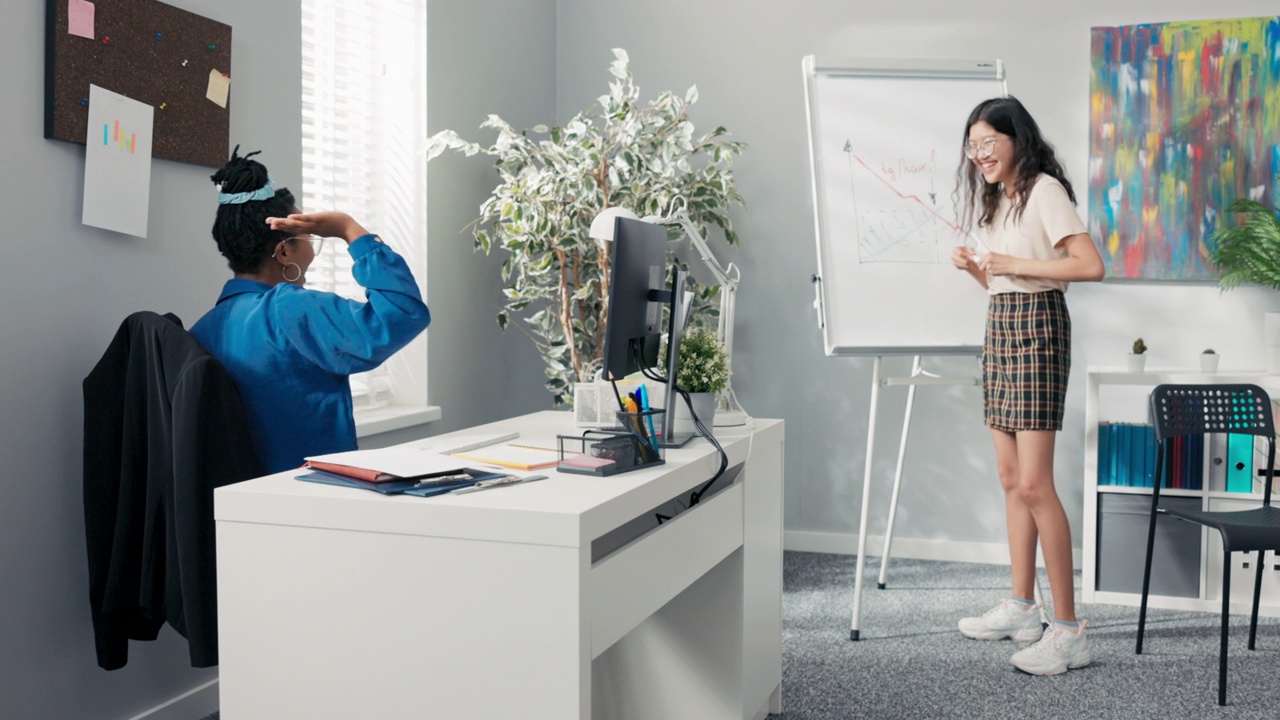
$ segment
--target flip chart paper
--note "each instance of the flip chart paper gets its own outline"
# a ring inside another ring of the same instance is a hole
[[[212,69],[209,75],[206,98],[224,108],[226,107],[229,92],[230,78],[225,76],[216,69]]]
[[[68,0],[69,34],[90,39],[95,39],[95,4],[86,0]]]
[[[82,223],[140,237],[146,237],[148,219],[154,108],[91,83],[89,95]]]

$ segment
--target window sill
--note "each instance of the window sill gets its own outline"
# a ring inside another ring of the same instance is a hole
[[[405,406],[394,405],[371,409],[357,409],[354,413],[358,439],[431,422],[441,419],[442,415],[441,407],[436,406]]]

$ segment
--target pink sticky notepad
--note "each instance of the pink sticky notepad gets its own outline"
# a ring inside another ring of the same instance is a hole
[[[584,454],[579,454],[562,460],[559,464],[566,466],[588,469],[598,469],[606,466],[615,464],[615,460],[600,458]]]
[[[69,21],[68,30],[69,34],[90,39],[95,39],[95,4],[86,0],[68,0],[68,15]]]

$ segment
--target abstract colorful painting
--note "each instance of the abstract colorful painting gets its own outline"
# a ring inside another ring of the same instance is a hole
[[[1246,197],[1274,206],[1280,154],[1280,16],[1092,28],[1089,191],[1089,225],[1113,279],[1172,280],[1209,280],[1217,277],[1207,258],[1215,229],[1234,220],[1224,213],[1235,198]]]

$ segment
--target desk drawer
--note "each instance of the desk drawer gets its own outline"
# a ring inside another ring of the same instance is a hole
[[[743,490],[741,482],[709,497],[698,505],[653,529],[594,564],[588,576],[585,602],[589,610],[592,654],[595,658],[705,574],[743,544]]]

